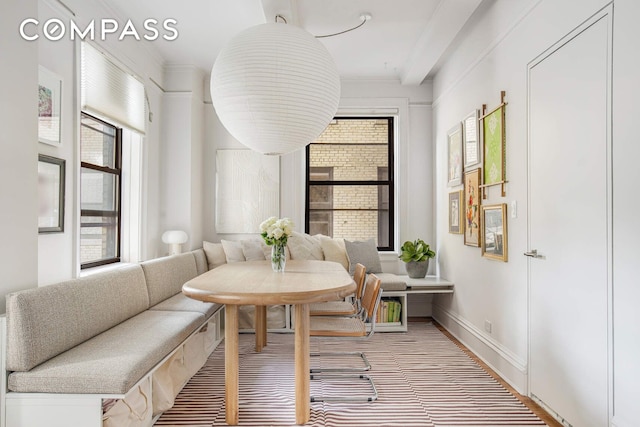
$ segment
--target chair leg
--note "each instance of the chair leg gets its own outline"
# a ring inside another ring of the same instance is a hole
[[[346,367],[336,368],[311,368],[309,373],[334,372],[362,372],[371,370],[371,365],[366,356],[363,352],[322,352],[320,353],[311,353],[310,356],[313,357],[320,357],[343,356],[357,356],[361,358],[364,364],[364,366],[360,368],[350,368]]]
[[[378,393],[373,381],[369,375],[359,374],[346,375],[316,374],[317,375],[311,374],[311,380],[334,379],[342,380],[345,379],[361,379],[367,381],[371,389],[371,393],[366,395],[360,395],[351,392],[347,395],[319,396],[310,396],[311,403],[316,402],[372,402],[378,399]],[[353,390],[351,387],[349,391]]]

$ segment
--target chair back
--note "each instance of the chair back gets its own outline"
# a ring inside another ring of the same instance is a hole
[[[366,275],[366,268],[363,264],[357,263],[355,269],[353,279],[357,286],[355,296],[356,300],[360,300],[363,294],[364,286]]]
[[[362,300],[363,316],[365,319],[371,319],[372,322],[375,322],[375,313],[381,292],[381,280],[374,274],[369,274],[366,280],[366,284]]]

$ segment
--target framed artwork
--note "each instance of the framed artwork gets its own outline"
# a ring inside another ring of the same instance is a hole
[[[64,232],[65,181],[65,160],[40,154],[38,158],[38,191],[39,205],[38,228],[40,234]]]
[[[39,66],[38,106],[38,137],[40,142],[47,144],[58,146],[61,144],[61,107],[62,79],[55,74],[43,67]]]
[[[449,193],[449,233],[458,234],[462,234],[464,229],[464,221],[462,201],[463,201],[463,190],[453,192]]]
[[[260,223],[270,216],[279,216],[280,208],[280,157],[265,155],[248,149],[232,150],[216,150],[216,185],[215,208],[215,225],[217,233],[259,233]]]
[[[467,171],[480,166],[481,162],[481,147],[478,129],[479,110],[475,110],[464,118],[463,125],[464,168],[464,170]]]
[[[507,254],[508,244],[506,204],[501,204],[482,206],[482,225],[483,229],[482,236],[482,256],[488,258],[507,262],[508,259]]]
[[[505,127],[505,111],[506,103],[504,102],[505,92],[502,90],[501,95],[502,101],[500,105],[489,113],[484,114],[481,118],[483,122],[482,128],[483,132],[483,163],[484,173],[483,186],[487,187],[495,185],[501,185],[502,189],[502,197],[506,196],[505,190],[506,176],[506,150]]]
[[[448,162],[448,186],[456,186],[462,184],[463,159],[462,144],[462,125],[459,123],[449,130],[447,134]]]
[[[480,225],[480,215],[481,195],[482,191],[481,186],[481,167],[464,174],[464,245],[479,247],[481,230]]]

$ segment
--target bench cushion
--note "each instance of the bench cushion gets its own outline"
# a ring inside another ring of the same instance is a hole
[[[27,372],[14,372],[9,375],[9,390],[18,392],[123,394],[130,390],[143,376],[179,345],[205,321],[203,315],[195,312],[186,312],[148,310],[51,359]]]
[[[181,292],[183,284],[192,279],[198,275],[195,258],[190,252],[177,255],[155,259],[141,263],[148,289],[149,301],[151,307]]]
[[[398,276],[394,274],[390,273],[376,273],[376,275],[381,281],[381,289],[388,291],[398,291],[405,290],[407,287],[406,281],[405,281]]]
[[[149,305],[149,299],[142,269],[136,265],[44,287],[31,289],[7,295],[6,299],[7,321],[7,369],[11,371],[26,371],[75,346],[109,329],[147,309]]]
[[[150,308],[150,310],[173,311],[180,311],[195,312],[203,314],[207,319],[210,317],[223,306],[223,304],[211,303],[199,301],[188,297],[181,293],[176,295],[175,295]]]
[[[198,249],[191,252],[194,256],[196,264],[197,275],[203,274],[204,273],[208,271],[208,264],[206,256],[204,251],[201,247],[201,249]]]

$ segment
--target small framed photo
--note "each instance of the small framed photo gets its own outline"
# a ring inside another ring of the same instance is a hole
[[[466,171],[480,166],[481,162],[481,153],[482,153],[479,135],[478,125],[479,119],[479,110],[475,110],[465,117],[463,123],[464,170]]]
[[[507,254],[508,244],[506,204],[501,204],[482,206],[482,225],[483,229],[482,238],[482,256],[488,258],[507,262],[508,259]]]
[[[38,137],[40,142],[56,146],[61,145],[61,110],[62,78],[40,65],[39,70],[38,103]]]
[[[40,234],[64,232],[65,179],[65,160],[53,157],[43,155],[39,155],[38,162],[38,188],[39,206],[38,229]]]
[[[480,208],[482,197],[481,176],[481,168],[478,168],[464,174],[464,244],[470,246],[479,247],[481,231],[480,224]]]
[[[462,125],[459,123],[449,130],[447,134],[448,162],[448,177],[447,182],[449,187],[456,186],[462,184],[463,159],[462,142]]]
[[[458,234],[462,234],[464,229],[463,216],[463,208],[462,204],[463,198],[463,190],[453,192],[449,193],[449,233]]]

